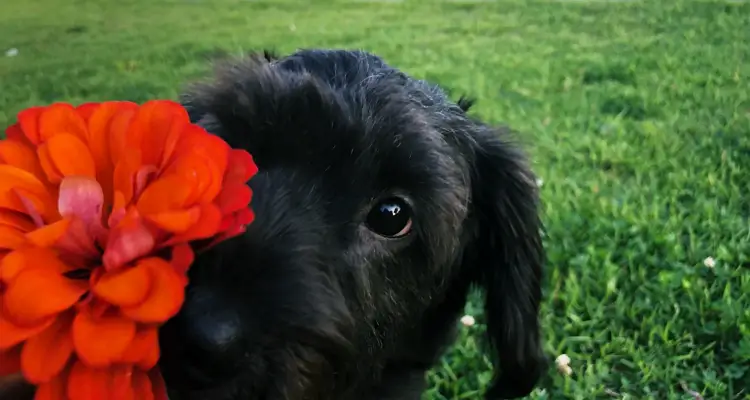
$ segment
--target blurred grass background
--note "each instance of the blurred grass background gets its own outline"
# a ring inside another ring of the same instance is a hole
[[[474,112],[490,122],[509,124],[521,131],[542,181],[549,265],[543,320],[546,346],[552,356],[568,353],[574,373],[567,377],[552,370],[532,399],[696,399],[695,391],[708,399],[750,399],[750,5],[746,2],[671,1],[328,1],[178,0],[2,0],[0,7],[0,126],[8,126],[22,108],[59,101],[74,102],[126,99],[140,102],[155,98],[176,98],[183,85],[208,73],[211,60],[267,47],[285,53],[304,47],[362,48],[378,54],[410,74],[442,84],[456,95],[471,94],[479,100]],[[467,310],[479,323],[462,331],[461,339],[429,377],[431,386],[424,399],[478,399],[490,375],[489,365],[476,345],[483,328],[480,302],[474,301]]]

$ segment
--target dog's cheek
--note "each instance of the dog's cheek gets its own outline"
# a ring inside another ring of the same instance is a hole
[[[280,400],[297,399],[308,399],[313,400],[326,399],[326,395],[331,393],[335,390],[336,367],[332,364],[330,359],[315,349],[307,346],[289,345],[277,353],[272,368],[269,372],[274,378],[274,382],[268,386],[267,398]]]

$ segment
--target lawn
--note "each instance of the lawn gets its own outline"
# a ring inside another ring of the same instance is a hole
[[[750,4],[737,2],[625,1],[372,1],[320,2],[205,0],[1,0],[0,7],[0,126],[11,124],[20,108],[58,101],[80,102],[93,100],[175,98],[184,84],[208,72],[211,59],[265,47],[287,52],[302,47],[367,48],[415,76],[441,83],[457,97],[464,92],[478,97],[475,113],[492,122],[508,124],[521,132],[541,179],[549,263],[543,319],[546,347],[551,355],[569,354],[574,374],[565,377],[553,369],[531,399],[698,399],[693,390],[708,399],[750,399],[750,41]],[[468,308],[479,323],[463,330],[461,339],[429,377],[431,386],[424,399],[477,399],[490,376],[488,363],[477,349],[483,325],[479,302]],[[13,58],[3,54],[13,47],[19,52]]]

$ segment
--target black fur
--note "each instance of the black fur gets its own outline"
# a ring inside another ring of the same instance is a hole
[[[452,340],[470,288],[475,285],[485,290],[487,331],[496,371],[487,399],[517,398],[529,394],[545,369],[538,318],[543,260],[536,183],[523,154],[510,140],[508,130],[493,128],[465,114],[474,100],[451,102],[439,87],[411,78],[372,54],[354,51],[304,50],[282,58],[267,52],[220,65],[214,80],[192,87],[182,99],[192,119],[236,147],[247,149],[255,158],[260,173],[250,181],[255,193],[252,205],[258,217],[243,236],[224,243],[196,259],[184,309],[161,330],[162,366],[172,400],[194,399],[343,400],[418,399],[425,386],[425,371],[432,367]],[[385,239],[368,230],[362,220],[377,199],[394,194],[405,197],[413,206],[413,232],[402,239]]]

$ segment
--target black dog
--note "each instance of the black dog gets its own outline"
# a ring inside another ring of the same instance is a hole
[[[183,99],[192,119],[229,142],[252,153],[261,172],[249,182],[256,193],[252,205],[258,217],[245,234],[221,245],[196,259],[183,311],[161,329],[162,367],[172,400],[396,400],[418,400],[425,384],[425,374],[451,342],[471,286],[479,286],[486,292],[486,320],[496,371],[486,399],[516,398],[529,394],[547,367],[541,347],[538,317],[543,259],[535,180],[522,153],[509,142],[508,131],[494,129],[466,115],[470,101],[450,102],[441,89],[403,74],[375,56],[361,51],[302,51],[280,59],[264,53],[220,68],[215,81],[194,87]],[[17,399],[32,395],[29,386],[0,385],[0,398]]]
[[[496,373],[486,399],[516,398],[529,394],[548,365],[541,349],[538,317],[543,259],[536,181],[521,151],[509,142],[509,131],[492,128],[466,114],[470,101],[451,102],[440,88],[408,76],[371,54],[354,51],[305,50],[281,59],[267,53],[222,66],[213,81],[193,87],[182,99],[193,120],[230,143],[252,153],[261,172],[251,180],[257,218],[245,234],[199,257],[191,271],[191,281],[184,310],[161,330],[162,368],[172,399],[234,399],[345,400],[418,399],[425,385],[425,375],[450,343],[472,285],[485,289],[488,336],[494,353]]]

